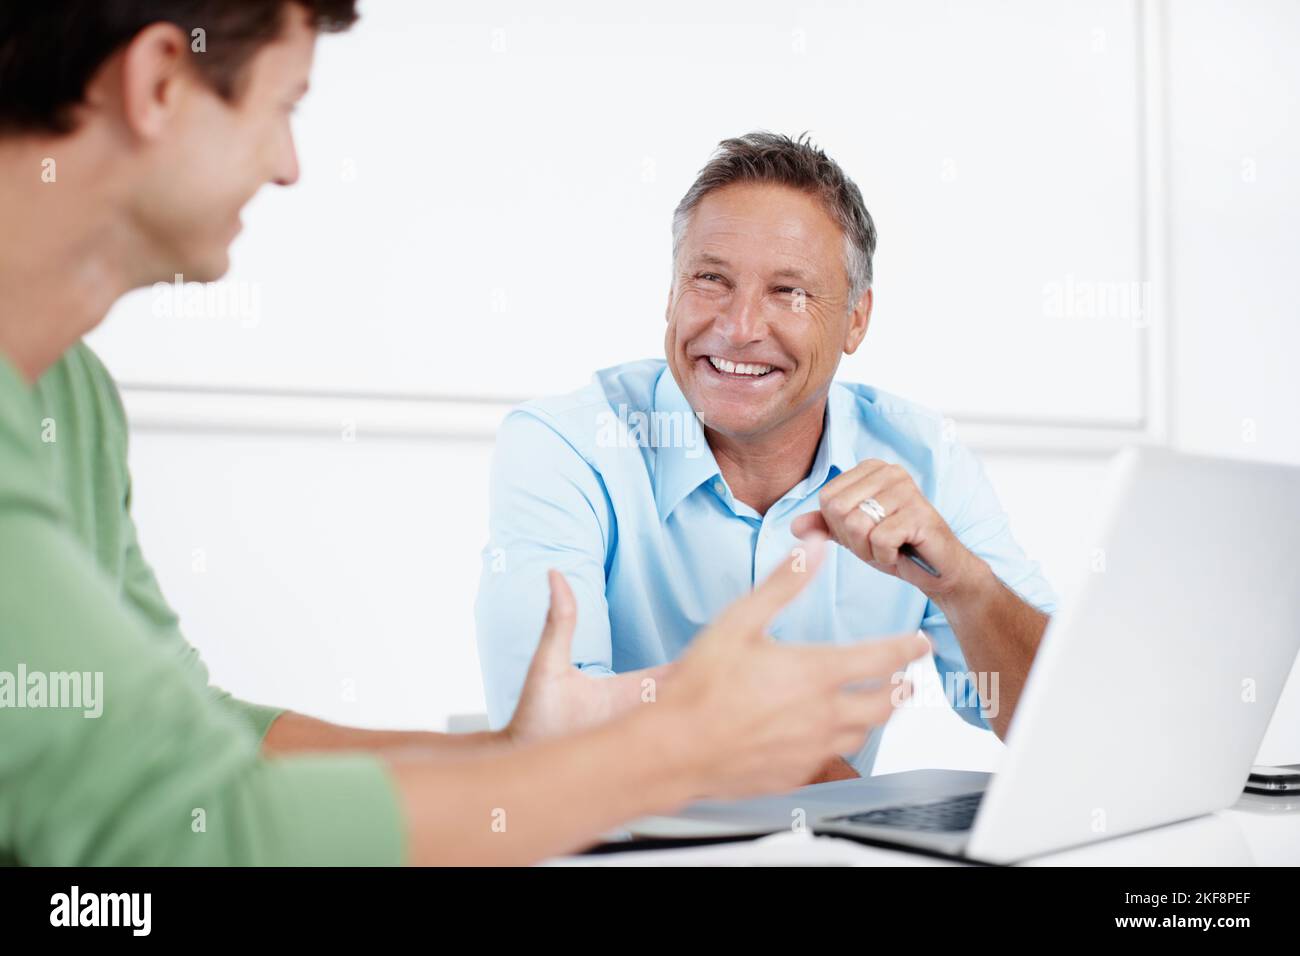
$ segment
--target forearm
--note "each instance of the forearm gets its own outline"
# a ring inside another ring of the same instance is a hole
[[[1025,602],[999,579],[984,561],[976,558],[966,586],[936,600],[947,619],[962,648],[968,666],[977,674],[997,675],[996,685],[991,680],[987,686],[997,687],[997,700],[980,702],[989,710],[988,721],[999,738],[1004,738],[1013,713],[1049,619],[1047,615]]]
[[[370,730],[334,724],[286,710],[272,723],[262,743],[262,754],[269,756],[309,752],[366,751],[382,752],[395,751],[410,751],[414,757],[425,760],[461,759],[505,752],[513,748],[505,734],[493,732],[450,734],[421,731]]]
[[[613,827],[635,817],[680,806],[699,792],[698,773],[682,752],[682,741],[689,739],[688,729],[674,726],[669,709],[658,704],[587,732],[501,754],[486,756],[449,765],[414,759],[408,753],[392,754],[390,761],[407,819],[409,862],[421,865],[523,865],[582,848]]]

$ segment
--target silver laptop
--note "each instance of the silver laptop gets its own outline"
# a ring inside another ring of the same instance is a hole
[[[978,861],[1005,863],[1210,813],[1232,805],[1240,795],[1300,645],[1300,468],[1195,457],[1161,450],[1129,449],[1116,458],[1102,537],[1104,570],[1089,573],[1070,605],[1053,616],[1008,730],[1004,760],[997,775],[928,769],[809,787],[777,798],[693,805],[682,816],[682,822],[732,826],[736,831],[787,828],[802,812],[811,831],[912,847]]]

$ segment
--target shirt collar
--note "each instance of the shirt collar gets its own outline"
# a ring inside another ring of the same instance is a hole
[[[854,411],[851,393],[837,383],[832,383],[828,393],[822,434],[809,473],[777,501],[778,505],[798,504],[816,494],[825,483],[856,465]]]
[[[683,417],[683,432],[692,440],[678,444],[667,444],[657,447],[654,480],[654,493],[660,521],[664,522],[680,502],[707,481],[720,476],[720,470],[700,424],[669,368],[664,367],[656,384],[653,402],[655,413],[669,412]],[[807,497],[836,475],[856,465],[852,392],[837,383],[832,383],[828,395],[823,433],[809,474],[781,500]]]
[[[660,521],[664,522],[680,502],[702,484],[721,473],[705,435],[703,427],[680,389],[669,367],[664,366],[655,387],[653,403],[655,413],[667,413],[681,417],[681,434],[689,439],[678,443],[667,443],[656,446],[654,482],[654,493]]]
[[[856,416],[854,397],[851,391],[837,382],[832,382],[828,393],[826,417],[821,444],[809,477],[817,479],[817,487],[839,474],[856,466],[858,459],[856,453],[858,423]],[[823,465],[823,451],[825,463],[825,472],[818,471]]]

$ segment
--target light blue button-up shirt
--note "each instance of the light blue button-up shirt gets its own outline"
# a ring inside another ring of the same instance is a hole
[[[591,673],[617,673],[666,663],[678,657],[697,633],[728,604],[746,593],[800,545],[789,529],[794,517],[818,508],[818,492],[826,482],[866,458],[901,463],[965,546],[986,561],[1003,582],[1044,612],[1053,613],[1057,601],[1047,582],[1011,536],[1008,520],[977,458],[948,436],[939,414],[869,386],[836,382],[830,389],[822,437],[810,472],[763,515],[733,497],[683,393],[662,359],[622,364],[597,373],[587,387],[567,395],[531,401],[511,411],[498,434],[490,481],[490,540],[485,548],[476,610],[478,646],[491,725],[502,727],[512,715],[548,608],[547,568],[562,570],[575,592],[579,608],[573,662]],[[974,727],[985,728],[975,680],[967,680],[964,654],[945,616],[921,591],[897,578],[877,571],[843,548],[832,547],[820,572],[803,593],[775,619],[770,631],[779,641],[844,643],[922,629],[933,641],[935,662],[957,712]],[[876,732],[853,763],[868,772],[881,736]]]

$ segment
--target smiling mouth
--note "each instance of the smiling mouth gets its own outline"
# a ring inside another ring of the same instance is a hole
[[[708,356],[707,360],[710,366],[719,374],[729,377],[747,379],[757,379],[762,378],[778,370],[775,366],[757,363],[737,363],[718,356]]]

